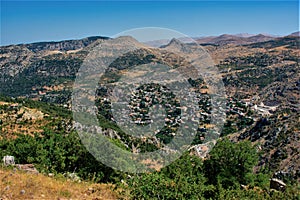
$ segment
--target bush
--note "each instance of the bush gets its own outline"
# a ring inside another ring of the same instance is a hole
[[[254,167],[258,161],[258,154],[255,149],[251,144],[251,142],[247,141],[242,142],[238,143],[233,143],[227,139],[223,139],[218,142],[212,150],[209,155],[209,159],[205,160],[204,165],[205,171],[205,175],[208,179],[208,182],[215,185],[219,182],[224,188],[235,187],[239,187],[240,183],[245,185],[253,182],[254,176],[252,172]]]
[[[170,165],[162,168],[160,172],[156,172],[147,174],[135,175],[127,180],[125,185],[127,186],[122,185],[125,190],[129,191],[129,197],[133,199],[205,199],[204,196],[214,192],[214,187],[205,185],[206,180],[202,172],[202,168],[203,164],[201,159],[195,156],[193,156],[186,154],[179,159]]]
[[[86,149],[81,143],[77,133],[75,132],[66,133],[62,132],[55,132],[46,128],[43,133],[33,136],[19,134],[16,139],[10,140],[0,140],[0,156],[11,155],[15,157],[17,163],[21,164],[32,163],[34,164],[40,172],[49,173],[49,172],[56,173],[75,172],[82,178],[92,180],[96,182],[103,182],[114,181],[119,176],[117,172],[97,161]]]

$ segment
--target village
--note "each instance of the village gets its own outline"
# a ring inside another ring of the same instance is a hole
[[[131,119],[130,123],[142,126],[150,125],[156,120],[160,120],[155,118],[156,115],[150,116],[150,107],[157,106],[165,111],[163,118],[164,120],[164,127],[160,130],[155,130],[154,134],[158,137],[162,135],[169,137],[170,138],[164,142],[170,141],[175,136],[179,126],[182,124],[182,113],[187,113],[192,112],[191,108],[187,105],[181,105],[180,99],[177,99],[175,95],[166,87],[154,83],[150,83],[141,86],[131,93],[130,101],[127,105],[127,107],[122,107],[120,115],[129,115],[129,119],[125,117],[120,119],[117,123],[124,124],[126,120]],[[226,97],[226,107],[222,107],[221,105],[213,105],[218,107],[219,112],[225,112],[227,117],[223,122],[225,127],[220,135],[226,135],[237,131],[253,123],[261,116],[271,116],[276,110],[276,106],[267,106],[262,103],[257,104],[258,100],[255,95],[253,98],[240,100],[233,97]],[[198,119],[192,118],[191,121],[199,120],[197,132],[195,136],[195,140],[193,144],[200,144],[205,141],[206,134],[214,129],[214,125],[211,124],[211,119],[216,118],[217,113],[212,113],[211,95],[207,86],[203,81],[189,81],[193,87],[190,90],[189,95],[184,98],[183,101],[187,100],[193,93],[196,93],[199,107],[198,113],[196,115]],[[110,113],[105,116],[109,116],[111,121],[116,122],[116,120],[111,113],[110,109],[111,109],[109,98],[103,96],[98,99],[99,102],[98,107],[99,113]],[[232,132],[227,132],[229,126],[231,131]]]

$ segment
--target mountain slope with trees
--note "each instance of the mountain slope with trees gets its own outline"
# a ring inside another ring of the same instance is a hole
[[[300,147],[299,106],[300,93],[299,58],[299,37],[292,35],[265,41],[233,44],[229,41],[218,44],[205,44],[206,49],[214,60],[222,76],[226,91],[226,120],[221,134],[221,138],[209,154],[203,160],[193,149],[174,163],[151,174],[135,175],[116,171],[97,161],[81,143],[79,136],[73,128],[70,98],[76,74],[86,56],[92,48],[110,38],[100,37],[91,37],[82,40],[15,45],[0,47],[0,94],[4,96],[0,98],[0,156],[14,155],[18,164],[32,163],[43,174],[53,173],[58,176],[65,173],[75,173],[83,180],[101,183],[114,183],[118,192],[125,198],[140,199],[230,199],[234,198],[245,199],[297,199],[299,195],[300,165],[299,151]],[[113,143],[125,150],[142,152],[156,150],[162,143],[167,143],[172,137],[165,137],[170,130],[166,128],[159,139],[146,141],[127,136],[111,119],[110,101],[104,100],[107,90],[102,88],[97,91],[98,118],[104,134]],[[113,83],[131,65],[137,65],[141,62],[159,62],[175,68],[181,64],[186,65],[184,59],[160,50],[143,49],[126,55],[113,63],[105,78],[108,83]],[[277,178],[288,184],[287,188],[283,193],[269,189],[269,178]],[[206,136],[209,126],[199,128],[193,145],[198,146]],[[204,80],[189,80],[192,85],[202,91],[206,89]],[[207,106],[207,97],[199,101]]]

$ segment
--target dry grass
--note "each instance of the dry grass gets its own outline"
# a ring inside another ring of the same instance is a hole
[[[37,199],[41,200],[45,199],[57,200],[78,199],[82,200],[86,199],[87,200],[91,199],[96,200],[109,200],[118,198],[117,194],[110,189],[112,185],[106,184],[95,184],[84,182],[79,183],[70,181],[63,178],[51,178],[41,174],[29,174],[24,172],[16,171],[0,168],[0,199],[2,200],[11,199],[15,200],[22,199]]]

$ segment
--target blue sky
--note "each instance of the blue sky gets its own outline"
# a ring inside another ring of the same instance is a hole
[[[130,2],[124,1],[111,1],[111,2],[99,1],[1,1],[1,45],[35,42],[40,41],[52,41],[81,38],[94,35],[111,36],[128,29],[143,27],[162,27],[176,30],[192,37],[198,36],[217,35],[225,33],[233,34],[238,33],[268,33],[278,35],[286,35],[299,30],[299,1],[290,1],[226,1],[158,1],[153,2],[135,1]]]

